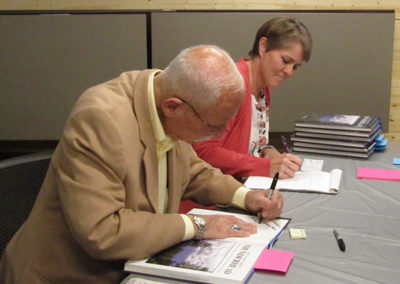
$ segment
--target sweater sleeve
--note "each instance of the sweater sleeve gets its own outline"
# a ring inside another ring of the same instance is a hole
[[[269,176],[270,164],[271,160],[263,158],[256,157],[249,153],[244,154],[231,150],[225,148],[222,143],[221,139],[212,139],[206,141],[194,143],[193,146],[199,157],[215,167],[220,169],[223,173],[231,175],[235,177],[260,176]]]

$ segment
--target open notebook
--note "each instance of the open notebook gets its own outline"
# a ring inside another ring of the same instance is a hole
[[[286,179],[279,179],[276,185],[276,188],[282,191],[298,191],[311,192],[333,194],[337,194],[339,191],[340,183],[342,174],[342,170],[338,169],[334,169],[330,172],[320,171],[310,171],[304,172],[300,171],[295,173],[294,177]],[[266,189],[270,188],[273,178],[267,177],[255,176],[251,176],[246,180],[245,185],[246,187],[254,189]]]

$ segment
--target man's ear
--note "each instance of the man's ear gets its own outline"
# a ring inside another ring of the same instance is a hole
[[[165,99],[161,104],[161,108],[165,116],[168,117],[175,116],[178,111],[180,110],[184,103],[183,102],[183,101],[178,98],[173,97],[171,98]]]
[[[265,37],[261,37],[259,41],[259,55],[262,56],[262,54],[266,52],[267,50],[267,38]]]

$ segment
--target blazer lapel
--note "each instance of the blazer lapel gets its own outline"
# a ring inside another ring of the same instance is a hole
[[[182,196],[182,192],[181,192],[179,175],[175,173],[181,173],[181,170],[177,166],[180,164],[178,160],[180,159],[180,153],[179,142],[176,146],[171,149],[168,153],[168,201],[167,212],[175,213],[178,212],[179,208],[180,201]]]
[[[145,150],[143,158],[144,165],[145,183],[146,191],[151,204],[155,213],[162,213],[157,209],[159,208],[158,203],[158,196],[159,192],[158,187],[158,167],[156,151],[154,151],[148,146]]]
[[[153,129],[151,123],[148,101],[148,91],[149,77],[154,70],[145,70],[140,73],[137,78],[134,89],[134,107],[140,130],[140,136],[145,149],[143,159],[144,166],[145,186],[146,192],[154,211],[155,212],[159,213],[158,206],[158,169],[156,145]]]

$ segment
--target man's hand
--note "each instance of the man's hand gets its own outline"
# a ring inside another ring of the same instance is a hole
[[[272,199],[267,199],[267,194],[268,196],[269,189],[267,190],[251,190],[246,194],[245,201],[245,205],[247,209],[253,212],[258,212],[262,215],[264,219],[269,220],[273,219],[280,216],[283,206],[283,198],[279,190],[275,189],[271,198]]]
[[[279,172],[279,177],[282,178],[288,178],[293,177],[296,172],[299,171],[302,161],[302,159],[297,156],[294,155],[289,153],[284,153],[271,159],[270,170],[270,177],[274,176],[276,172]]]
[[[242,220],[234,216],[218,214],[219,215],[198,215],[206,221],[206,227],[203,238],[206,239],[221,239],[231,237],[247,237],[257,232],[257,228],[255,223],[249,223]],[[239,226],[240,230],[234,229],[233,226],[235,225]],[[197,235],[197,227],[198,226],[194,225],[195,229],[195,235]]]

